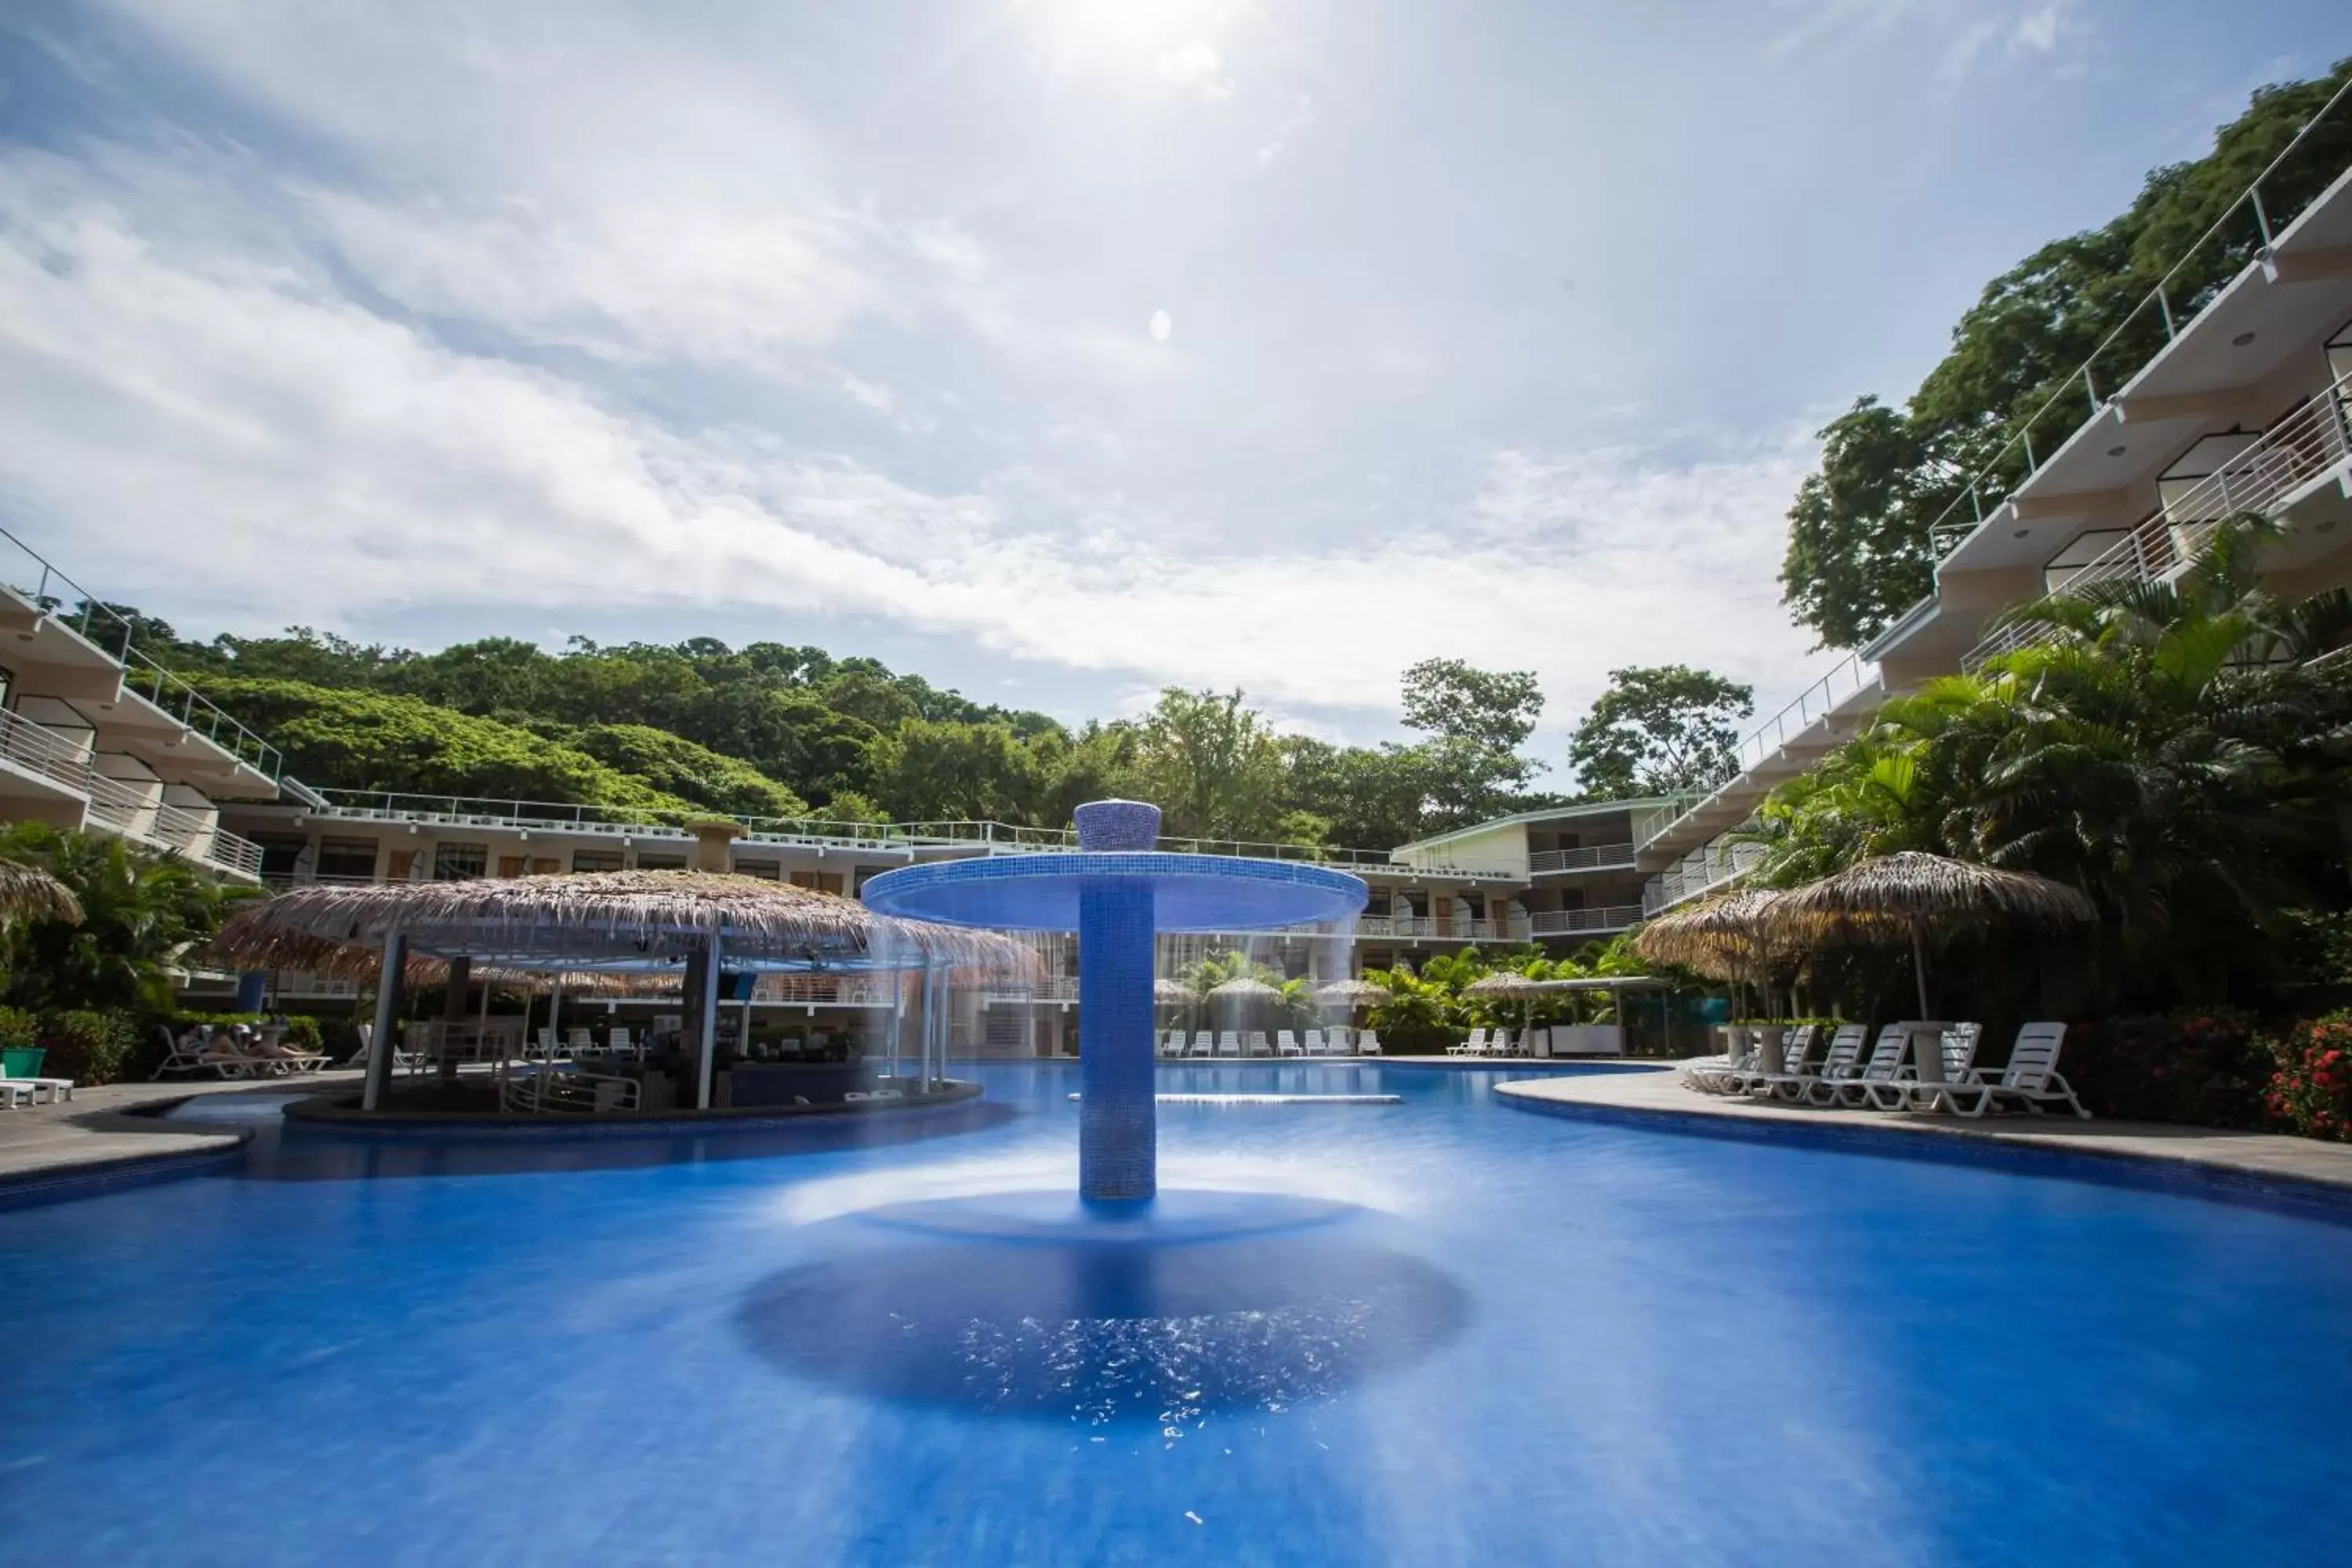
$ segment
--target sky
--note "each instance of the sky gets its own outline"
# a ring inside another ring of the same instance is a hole
[[[596,0],[12,2],[0,16],[0,523],[81,582],[200,635],[308,626],[427,648],[478,637],[813,643],[1066,721],[1139,711],[1163,684],[1241,689],[1287,725],[1356,742],[1397,738],[1400,671],[1430,656],[1539,673],[1549,703],[1533,750],[1551,760],[1614,666],[1688,662],[1752,683],[1763,715],[1832,665],[1778,603],[1786,510],[1825,422],[1860,394],[1906,395],[1985,281],[2045,240],[2112,217],[2152,165],[2197,155],[2252,89],[2352,54],[2352,20],[2335,0],[1775,0],[1474,4],[1467,0],[972,0],[644,7]]]

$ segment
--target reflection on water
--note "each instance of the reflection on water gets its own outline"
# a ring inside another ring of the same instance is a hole
[[[1038,1224],[996,1202],[959,1216],[954,1204],[910,1205],[932,1212],[915,1219],[904,1211],[813,1226],[808,1234],[820,1257],[764,1279],[742,1298],[737,1321],[754,1349],[791,1373],[836,1389],[919,1405],[1067,1420],[1087,1426],[1149,1422],[1173,1441],[1223,1413],[1277,1414],[1420,1357],[1458,1332],[1467,1315],[1467,1295],[1432,1264],[1372,1240],[1329,1205],[1298,1206],[1269,1194],[1269,1221],[1217,1236],[1213,1219],[1196,1211],[1159,1230],[1147,1222]]]

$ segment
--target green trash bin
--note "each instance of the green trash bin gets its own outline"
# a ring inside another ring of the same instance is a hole
[[[46,1052],[45,1047],[7,1047],[0,1050],[0,1077],[26,1079],[40,1077]]]

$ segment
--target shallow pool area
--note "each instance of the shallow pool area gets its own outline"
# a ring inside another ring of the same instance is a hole
[[[665,1139],[597,1137],[518,1145],[277,1132],[265,1097],[190,1112],[264,1125],[245,1170],[0,1215],[0,1291],[14,1332],[0,1371],[0,1468],[13,1497],[9,1560],[79,1563],[2175,1563],[2330,1560],[2352,1434],[2352,1227],[2299,1215],[2002,1169],[1586,1124],[1509,1109],[1490,1089],[1529,1070],[1300,1062],[1159,1067],[1163,1093],[1398,1095],[1401,1104],[1161,1103],[1160,1201],[1105,1220],[1078,1211],[1074,1064],[969,1065],[987,1098],[898,1121]]]

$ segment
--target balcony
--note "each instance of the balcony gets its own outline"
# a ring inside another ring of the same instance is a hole
[[[1672,834],[1685,841],[1729,831],[1745,821],[1753,806],[1774,784],[1799,773],[1852,732],[1853,723],[1876,709],[1885,691],[1878,665],[1855,655],[1848,657],[1745,737],[1735,750],[1736,773],[1726,783],[1640,841],[1644,847]]]
[[[1721,889],[1746,874],[1763,859],[1762,846],[1748,842],[1727,843],[1718,839],[1686,856],[1652,879],[1644,888],[1642,910],[1644,916],[1654,916],[1678,904]]]
[[[1539,851],[1530,855],[1530,872],[1537,875],[1582,870],[1631,868],[1635,863],[1635,846],[1629,842],[1580,847],[1569,849]]]
[[[643,814],[594,805],[310,788],[295,780],[284,793],[302,802],[306,816],[320,821],[562,833],[604,837],[692,842],[681,823],[649,822]],[[923,858],[1074,851],[1076,840],[1072,830],[1036,828],[984,820],[881,823],[697,813],[697,818],[733,820],[746,830],[736,848],[789,847],[898,855],[908,860]],[[1517,879],[1512,873],[1491,867],[1403,865],[1385,852],[1322,846],[1162,837],[1158,847],[1169,853],[1244,857],[1326,865],[1364,875],[1507,883]]]
[[[79,745],[13,711],[0,710],[0,767],[42,786],[47,794],[83,803],[85,826],[189,858],[244,880],[258,879],[262,851],[257,845],[219,828],[211,816],[163,803],[145,790],[98,773],[89,754]]]
[[[1622,905],[1532,913],[1529,918],[1531,935],[1539,936],[1604,934],[1624,931],[1638,923],[1644,914],[1641,905]]]
[[[2277,517],[2324,482],[2344,483],[2352,474],[2352,429],[2347,429],[2347,403],[2352,400],[2352,376],[2315,395],[2213,470],[2168,495],[2163,505],[2063,580],[2054,591],[2077,595],[2105,582],[2164,581],[2182,573],[2221,521],[2249,511]],[[1988,633],[1961,660],[1961,669],[1971,674],[1993,658],[2049,640],[2053,628],[2031,624],[2010,624]]]

